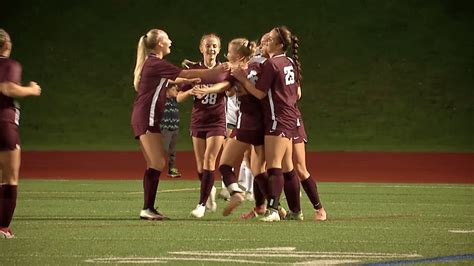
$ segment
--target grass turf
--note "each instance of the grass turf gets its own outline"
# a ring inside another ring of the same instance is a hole
[[[218,200],[218,213],[206,213],[203,219],[197,220],[189,217],[189,212],[195,207],[199,194],[197,181],[164,181],[160,183],[157,205],[161,211],[174,220],[163,222],[142,221],[137,218],[142,202],[141,181],[93,181],[23,180],[20,187],[18,204],[12,228],[17,235],[16,239],[0,241],[0,264],[5,265],[110,263],[167,262],[171,264],[208,264],[212,265],[254,263],[272,264],[277,263],[288,264],[311,261],[315,263],[334,262],[362,263],[406,259],[417,259],[474,253],[473,195],[474,187],[470,185],[422,185],[343,183],[320,183],[319,190],[329,216],[328,222],[316,223],[310,220],[313,211],[303,191],[302,206],[306,221],[285,221],[270,224],[256,221],[237,221],[238,214],[251,208],[252,203],[246,202],[230,217],[225,218],[220,215],[225,202]],[[474,263],[472,259],[463,259],[455,263],[468,265]],[[472,233],[454,233],[449,230],[469,231]],[[269,250],[258,250],[264,248],[274,248]]]

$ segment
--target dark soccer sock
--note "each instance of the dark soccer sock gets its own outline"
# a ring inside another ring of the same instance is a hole
[[[10,224],[16,207],[17,191],[17,186],[15,185],[11,185],[5,184],[0,186],[0,227],[9,227]]]
[[[203,170],[203,174],[201,182],[200,193],[200,197],[199,204],[204,206],[209,196],[211,191],[214,184],[214,172],[216,171],[207,170]]]
[[[286,197],[289,209],[294,213],[297,213],[301,211],[300,202],[300,183],[295,171],[294,172],[294,169],[289,172],[283,174],[284,178],[284,190]]]
[[[313,205],[314,209],[321,209],[322,205],[320,201],[316,183],[314,179],[310,176],[305,180],[301,182],[301,183],[309,199]]]
[[[268,185],[268,180],[267,173],[263,172],[265,173],[258,174],[254,179],[254,192],[255,204],[256,206],[260,206],[264,204],[266,199],[268,198],[268,193],[267,189]]]
[[[268,205],[267,203],[268,208],[278,209],[280,196],[283,190],[284,180],[282,170],[281,168],[271,168],[267,170],[267,171],[269,179],[269,190],[268,192],[269,198]]]
[[[148,168],[145,172],[143,181],[144,193],[144,209],[153,209],[156,197],[159,182],[159,178],[161,173],[160,171],[152,168]]]
[[[231,166],[223,164],[219,168],[219,170],[223,178],[223,181],[226,187],[233,183],[237,183],[238,181],[234,172]]]

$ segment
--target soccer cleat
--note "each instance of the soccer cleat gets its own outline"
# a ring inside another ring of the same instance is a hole
[[[175,178],[181,177],[181,173],[177,170],[179,169],[172,167],[174,168],[170,168],[168,172],[168,177]]]
[[[195,209],[191,211],[190,215],[196,218],[202,218],[204,216],[206,208],[205,206],[198,204]]]
[[[217,204],[215,199],[216,195],[216,188],[214,185],[211,190],[210,194],[207,201],[206,202],[206,209],[212,212],[215,212],[217,208]]]
[[[259,219],[261,220],[259,221],[265,222],[269,222],[280,221],[280,217],[277,210],[273,209],[268,209],[270,210],[267,210],[264,217]]]
[[[279,206],[278,209],[278,213],[280,217],[281,220],[284,220],[287,214],[287,212],[283,207]]]
[[[229,201],[230,199],[230,194],[227,189],[228,188],[223,187],[218,195],[218,198],[222,199],[226,201]]]
[[[239,218],[244,220],[249,219],[251,219],[257,217],[261,215],[264,215],[266,211],[266,208],[263,204],[262,206],[256,207],[255,207],[249,212],[241,214]]]
[[[231,197],[229,202],[226,207],[225,207],[223,212],[223,216],[227,216],[231,214],[244,200],[244,196],[243,193],[237,192],[235,192]]]
[[[297,212],[297,213],[290,211],[286,214],[285,220],[294,220],[303,221],[304,219],[304,217],[302,211]]]
[[[315,210],[314,220],[317,221],[325,221],[327,220],[327,216],[326,212],[324,208],[320,208],[320,209]]]
[[[169,220],[169,218],[160,213],[155,209],[142,209],[140,213],[140,219],[151,220]]]
[[[4,228],[0,228],[0,238],[10,239],[11,238],[15,238],[15,237],[11,230],[7,227],[2,227]]]

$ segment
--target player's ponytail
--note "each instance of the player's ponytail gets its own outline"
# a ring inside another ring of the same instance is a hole
[[[134,72],[134,87],[137,92],[138,90],[138,84],[140,80],[140,77],[143,66],[147,55],[147,51],[145,47],[144,40],[148,36],[145,35],[141,36],[138,43],[137,52],[136,64]]]
[[[140,37],[137,48],[137,55],[136,64],[134,72],[134,82],[133,84],[136,91],[138,91],[138,85],[140,80],[143,67],[146,58],[149,54],[155,47],[160,39],[160,34],[165,32],[158,29],[152,29],[146,34]]]
[[[298,74],[298,80],[300,83],[302,79],[301,70],[301,63],[300,63],[298,54],[299,42],[298,38],[294,35],[291,35],[291,41],[292,47],[291,45],[292,51],[292,57],[294,61],[297,68]]]

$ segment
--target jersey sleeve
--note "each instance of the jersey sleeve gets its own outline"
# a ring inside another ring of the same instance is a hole
[[[261,74],[257,81],[255,85],[256,88],[261,91],[266,93],[271,89],[274,79],[274,74],[276,70],[274,65],[269,61],[271,60],[267,60],[262,64],[261,69]]]
[[[21,64],[15,61],[11,61],[11,65],[10,63],[8,68],[7,66],[6,73],[4,80],[10,82],[20,85],[21,85],[21,77],[22,69]]]
[[[172,64],[165,60],[159,60],[160,61],[157,61],[154,70],[155,68],[156,73],[159,73],[160,76],[171,80],[175,80],[183,69],[176,66]]]

